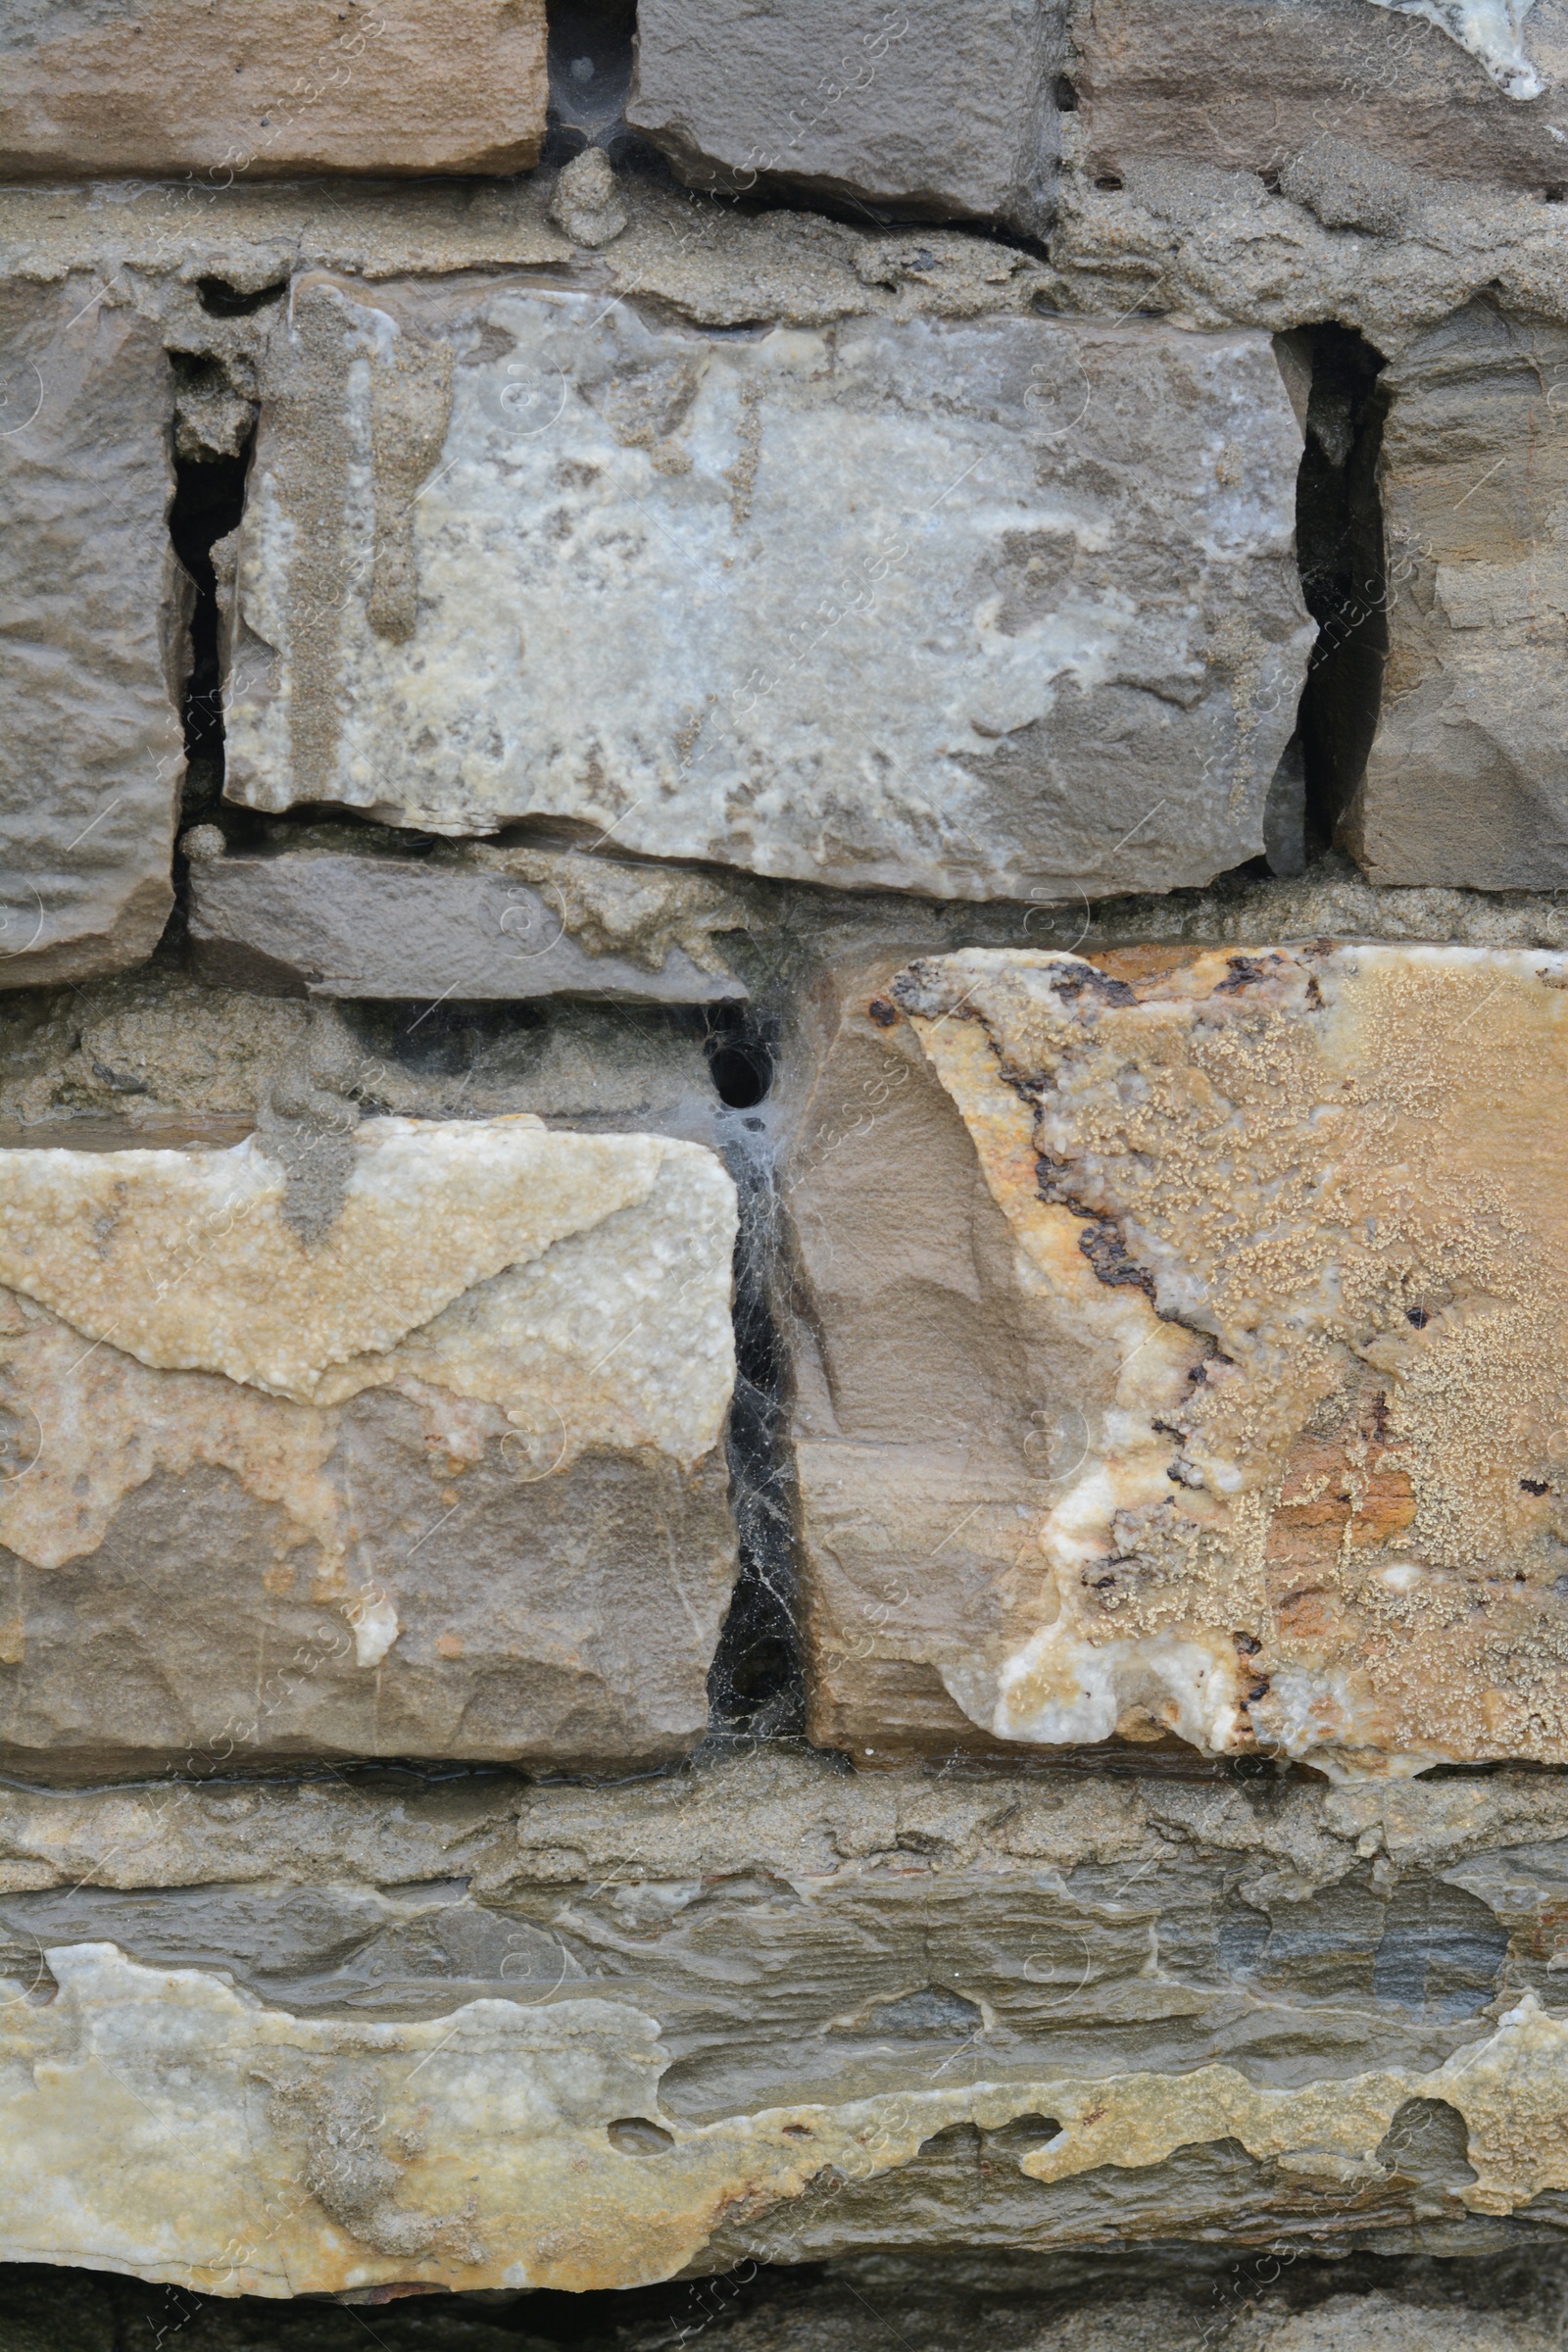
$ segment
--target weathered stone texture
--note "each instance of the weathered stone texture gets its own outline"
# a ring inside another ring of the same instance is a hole
[[[97,276],[83,273],[47,287],[0,278],[0,349],[6,420],[0,448],[0,524],[7,552],[0,607],[8,651],[0,696],[0,986],[83,978],[136,962],[152,952],[173,904],[169,868],[184,754],[176,703],[184,580],[173,560],[165,519],[173,488],[168,444],[173,385],[157,328]]]
[[[7,2255],[96,2262],[233,2295],[423,2281],[465,2286],[627,2284],[690,2270],[959,2245],[1017,2256],[1204,2237],[1247,2245],[1503,2256],[1557,2230],[1563,2207],[1561,1946],[1566,1821],[1557,1782],[1524,1775],[1335,1790],[1288,1782],[1090,1780],[1064,1773],[848,1776],[825,1759],[773,1751],[614,1788],[397,1779],[8,1793],[0,1813],[7,2002],[0,2012]]]
[[[274,1093],[257,1137],[226,1150],[7,1151],[0,1161],[0,1247],[10,1474],[0,1498],[6,1619],[0,1677],[0,1745],[13,1764],[72,1774],[268,1755],[416,1754],[568,1762],[679,1753],[705,1728],[707,1676],[735,1567],[720,1442],[734,1363],[728,1313],[734,1189],[710,1152],[658,1137],[551,1134],[531,1116],[463,1122],[366,1121],[331,1097],[313,1122],[298,1084]]]
[[[9,2],[0,23],[0,171],[9,175],[210,174],[220,186],[238,176],[295,172],[512,172],[534,165],[543,139],[547,96],[544,0],[466,0],[460,10],[433,15],[414,0],[346,0],[340,9],[312,0],[231,0],[196,15],[179,0],[144,0],[130,15],[114,0]]]
[[[184,839],[191,865],[190,932],[196,972],[206,980],[316,997],[502,1001],[564,993],[625,1002],[703,1003],[745,998],[746,986],[727,969],[711,934],[745,927],[748,911],[732,890],[710,876],[604,858],[482,846],[421,857],[364,854],[349,834],[267,856],[224,856],[221,835],[210,827]]]
[[[876,0],[642,0],[638,16],[637,66],[626,120],[663,151],[689,184],[736,195],[780,186],[865,203],[903,215],[995,217],[1037,234],[1048,225],[1057,145],[1054,81],[1065,55],[1061,0],[914,0],[895,8]]]
[[[1082,0],[1073,15],[1073,79],[1082,161],[1092,176],[1113,175],[1138,159],[1170,158],[1270,175],[1313,208],[1325,225],[1390,233],[1402,227],[1422,174],[1542,192],[1563,182],[1567,126],[1568,8],[1562,0],[1538,0],[1525,12],[1499,7],[1439,10],[1455,26],[1467,18],[1476,44],[1471,55],[1441,24],[1359,0],[1194,0],[1174,8],[1155,0]]]
[[[806,1287],[799,1431],[816,1735],[867,1753],[993,1739],[1055,1743],[1174,1735],[1211,1752],[1285,1752],[1350,1775],[1510,1754],[1561,1762],[1568,1737],[1564,1708],[1562,1251],[1551,1199],[1568,970],[1554,954],[1325,946],[1243,954],[1138,951],[1096,957],[977,953],[925,962],[826,1007],[823,1055],[787,1193]]]
[[[1262,338],[1017,318],[845,321],[832,335],[788,328],[719,341],[571,291],[369,289],[318,278],[296,294],[291,336],[274,338],[239,566],[227,795],[260,809],[326,800],[446,834],[548,815],[643,854],[692,857],[838,885],[1041,899],[1202,881],[1259,849],[1264,793],[1286,739],[1310,639],[1290,551],[1299,435],[1273,355]]]
[[[181,972],[158,965],[74,990],[0,997],[0,1125],[8,1143],[160,1144],[173,1141],[241,1142],[270,1110],[278,1091],[304,1121],[342,1135],[364,1114],[389,1113],[419,1119],[491,1117],[520,1112],[596,1131],[654,1131],[697,1142],[712,1142],[716,1104],[711,1076],[693,1021],[675,1008],[624,1017],[609,1006],[558,999],[519,1021],[503,1006],[368,1003],[350,1007],[200,985]]]
[[[1382,382],[1389,404],[1379,466],[1384,512],[1388,659],[1377,730],[1363,778],[1344,821],[1344,836],[1374,882],[1460,884],[1484,888],[1548,887],[1568,880],[1568,691],[1561,655],[1568,605],[1568,435],[1562,419],[1562,387],[1568,379],[1568,332],[1474,304],[1456,314],[1391,365]]]

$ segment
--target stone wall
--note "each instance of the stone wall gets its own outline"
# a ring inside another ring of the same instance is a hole
[[[663,2352],[710,2328],[733,2352],[1219,2346],[1231,2352],[1544,2352],[1568,2307],[1568,0],[474,0],[474,4],[0,0],[0,508],[6,527],[0,868],[0,2352],[267,2347]]]

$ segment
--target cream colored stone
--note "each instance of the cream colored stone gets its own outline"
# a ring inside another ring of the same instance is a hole
[[[858,1037],[888,1037],[880,1102],[860,1089],[879,1149],[904,1180],[920,1117],[932,1122],[950,1201],[881,1268],[848,1256],[855,1231],[847,1120],[804,1145],[794,1218],[823,1320],[861,1319],[827,1346],[829,1406],[802,1382],[802,1451],[820,1727],[872,1747],[950,1737],[1061,1744],[1172,1735],[1211,1752],[1275,1751],[1348,1775],[1510,1755],[1556,1762],[1568,1754],[1568,1526],[1562,1477],[1568,1449],[1568,1251],[1554,1191],[1568,1053],[1568,961],[1552,952],[1325,945],[1244,953],[1133,950],[1097,956],[977,951],[918,964],[853,1021]],[[953,1392],[955,1320],[965,1234],[970,1300],[997,1394]],[[904,1426],[891,1362],[933,1381],[922,1429]],[[932,1071],[957,1111],[985,1192],[925,1092]],[[956,1713],[910,1717],[915,1662]],[[918,1062],[894,1038],[906,1007]],[[908,1333],[891,1355],[888,1317]]]
[[[255,1138],[225,1150],[6,1151],[0,1161],[0,1391],[20,1459],[0,1493],[0,1569],[15,1582],[17,1639],[0,1689],[0,1740],[14,1755],[46,1749],[67,1772],[96,1754],[145,1761],[170,1750],[349,1749],[521,1753],[556,1727],[577,1756],[599,1743],[656,1753],[698,1734],[706,1717],[703,1684],[733,1568],[719,1449],[734,1367],[729,1303],[735,1192],[712,1152],[663,1136],[561,1134],[524,1115],[467,1122],[367,1120],[349,1138],[302,1135],[289,1177]],[[313,1156],[347,1159],[336,1214],[309,1241],[288,1212]],[[521,1673],[510,1726],[477,1693]],[[583,1690],[607,1677],[618,1695],[590,1705]],[[640,1661],[621,1653],[647,1609]]]
[[[0,21],[0,170],[9,175],[209,174],[220,188],[239,177],[304,171],[511,173],[536,163],[544,132],[547,94],[544,0],[465,0],[462,8],[433,15],[416,0],[346,0],[340,9],[303,0],[236,0],[196,14],[179,0],[143,0],[132,16],[102,0],[83,7],[45,0],[42,6],[9,5]]]
[[[1377,2148],[1409,2098],[1444,2100],[1464,2120],[1474,2180],[1459,2195],[1474,2213],[1505,2215],[1568,2181],[1568,2028],[1525,1997],[1487,2035],[1434,2071],[1379,2070],[1285,2087],[1257,2086],[1232,2066],[927,2087],[831,2104],[801,2102],[693,2124],[660,2102],[667,2059],[655,2021],[626,1999],[481,2000],[425,2023],[302,2018],[253,2000],[208,1971],[142,1968],[106,1943],[48,1950],[57,1995],[44,2006],[17,1999],[0,2012],[0,2239],[6,2259],[87,2263],[220,2294],[328,2292],[397,2281],[467,2287],[622,2287],[668,2278],[699,2259],[727,2216],[794,2201],[825,2175],[862,2183],[907,2163],[940,2131],[967,2121],[993,2131],[1030,2114],[1057,2120],[1056,2135],[1011,2159],[1025,2178],[1059,2181],[1094,2169],[1156,2165],[1180,2145],[1227,2140],[1331,2183],[1381,2177]]]

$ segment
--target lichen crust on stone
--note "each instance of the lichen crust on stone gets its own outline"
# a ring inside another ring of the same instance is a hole
[[[1003,1595],[1000,1634],[942,1661],[943,1682],[969,1717],[1005,1740],[1059,1742],[1170,1731],[1211,1752],[1275,1751],[1341,1774],[1416,1771],[1441,1760],[1568,1757],[1568,1520],[1563,1464],[1568,1455],[1568,1246],[1557,1193],[1568,1071],[1568,959],[1550,951],[1323,944],[1246,951],[1128,950],[1095,956],[978,950],[914,965],[895,986],[929,1061],[964,1118],[990,1192],[1012,1230],[1016,1285],[1060,1325],[1075,1385],[1041,1408],[1073,1411],[1087,1434],[1081,1455],[1039,1512]]]

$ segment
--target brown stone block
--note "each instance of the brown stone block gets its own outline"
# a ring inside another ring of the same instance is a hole
[[[533,167],[543,141],[547,98],[544,0],[467,0],[457,10],[430,11],[416,0],[346,0],[341,10],[320,0],[220,0],[204,8],[151,0],[131,16],[103,6],[6,10],[0,40],[0,170],[8,174],[207,173],[222,186],[234,177],[310,171],[509,173]]]
[[[1156,0],[1081,0],[1071,22],[1083,162],[1093,177],[1116,176],[1137,159],[1171,158],[1268,175],[1318,213],[1327,226],[1389,231],[1419,193],[1421,176],[1540,190],[1563,181],[1568,12],[1563,0],[1534,0],[1513,38],[1502,9],[1469,11],[1473,49],[1422,16],[1357,0],[1204,0],[1174,8]]]
[[[861,1754],[1008,1741],[1048,1746],[1178,1738],[1211,1753],[1288,1755],[1345,1778],[1512,1756],[1556,1764],[1568,1756],[1568,1258],[1556,1196],[1568,1056],[1568,963],[1551,952],[1320,945],[1292,949],[968,953],[844,978],[825,1000],[786,1190],[799,1280],[797,1426],[815,1732]]]

